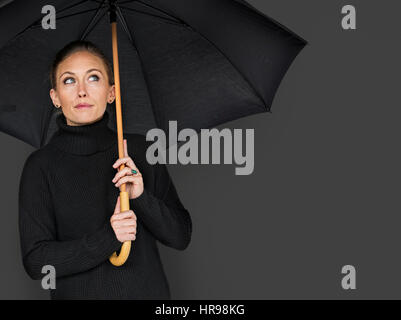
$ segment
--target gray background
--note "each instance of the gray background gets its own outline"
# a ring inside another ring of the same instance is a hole
[[[399,119],[401,114],[399,98],[400,63],[401,51],[399,17],[401,2],[393,0],[372,1],[264,0],[247,0],[253,5],[308,40],[310,44],[299,55],[285,77],[275,98],[271,114],[259,114],[228,123],[217,128],[255,128],[255,170],[251,176],[235,176],[235,165],[168,165],[169,170],[183,203],[191,213],[194,227],[192,241],[187,250],[179,251],[159,245],[174,299],[310,299],[401,298],[400,217],[400,157],[399,146],[400,130]],[[31,280],[23,269],[20,253],[17,218],[19,178],[25,161],[33,148],[1,132],[0,143],[4,152],[1,158],[1,189],[2,205],[0,243],[2,255],[0,277],[0,299],[48,299],[48,292],[41,289],[40,282]],[[347,4],[355,5],[357,10],[357,30],[347,31],[341,29],[341,7]],[[356,267],[356,290],[343,290],[341,286],[341,267],[348,264]]]

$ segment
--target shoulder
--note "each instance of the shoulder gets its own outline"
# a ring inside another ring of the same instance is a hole
[[[41,167],[42,164],[44,160],[44,153],[43,149],[38,149],[34,151],[27,157],[24,167]]]
[[[41,182],[45,181],[46,174],[49,171],[45,169],[48,161],[46,158],[44,149],[37,149],[30,154],[25,161],[20,178],[20,192],[23,192],[27,190],[30,192],[38,187],[41,183]]]
[[[34,150],[27,158],[25,161],[24,166],[24,170],[42,170],[46,171],[49,166],[50,162],[54,162],[54,158],[57,157],[58,153],[53,150],[50,145],[46,145],[42,147],[42,148]]]

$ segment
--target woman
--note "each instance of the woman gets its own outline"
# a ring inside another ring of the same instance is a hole
[[[56,273],[56,288],[50,290],[51,299],[170,299],[170,290],[160,258],[156,240],[172,248],[184,250],[190,242],[192,230],[192,222],[189,214],[180,201],[165,165],[148,165],[145,155],[149,144],[143,135],[129,134],[124,142],[125,158],[117,159],[117,134],[106,126],[110,117],[106,110],[107,104],[114,102],[115,90],[110,63],[101,51],[88,41],[74,41],[63,48],[56,56],[50,71],[51,90],[50,95],[53,103],[60,111],[56,119],[59,129],[47,145],[33,152],[26,161],[21,177],[19,193],[19,220],[21,247],[24,268],[32,279],[42,279],[47,272],[42,273],[42,268],[47,265],[53,266]],[[130,256],[124,265],[119,267],[113,266],[108,259],[112,253],[120,250],[123,241],[133,240]],[[129,195],[131,210],[120,213],[119,188],[124,182]],[[128,150],[134,150],[135,162],[128,154]],[[115,172],[123,162],[126,166],[123,170]]]

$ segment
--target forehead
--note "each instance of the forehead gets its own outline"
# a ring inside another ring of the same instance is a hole
[[[89,52],[83,51],[81,52],[77,52],[72,54],[62,61],[59,65],[57,69],[57,73],[60,74],[66,71],[69,71],[77,74],[80,73],[85,73],[88,69],[96,68],[101,70],[105,70],[104,65],[102,59],[95,55]]]

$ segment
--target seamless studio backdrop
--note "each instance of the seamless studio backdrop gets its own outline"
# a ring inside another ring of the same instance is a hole
[[[253,174],[246,176],[235,176],[235,165],[167,165],[183,204],[190,212],[193,223],[192,242],[185,251],[178,251],[158,244],[174,299],[309,299],[400,298],[401,259],[398,253],[401,236],[398,230],[401,219],[397,188],[400,176],[399,165],[400,110],[397,85],[401,44],[393,41],[399,37],[398,14],[401,4],[393,0],[382,1],[383,14],[377,14],[375,3],[357,0],[352,3],[357,8],[357,30],[347,31],[341,28],[341,9],[344,3],[338,0],[322,3],[316,0],[282,0],[278,1],[248,0],[254,6],[308,40],[309,44],[296,59],[282,82],[273,102],[272,113],[258,114],[222,125],[216,128],[255,129],[255,168]],[[23,165],[33,148],[10,136],[0,133],[1,159],[1,183],[0,247],[3,256],[0,274],[0,299],[48,299],[48,292],[42,289],[39,281],[30,280],[23,268],[20,253],[18,230],[18,187]],[[341,285],[343,265],[353,265],[356,270],[356,290],[343,290]]]

